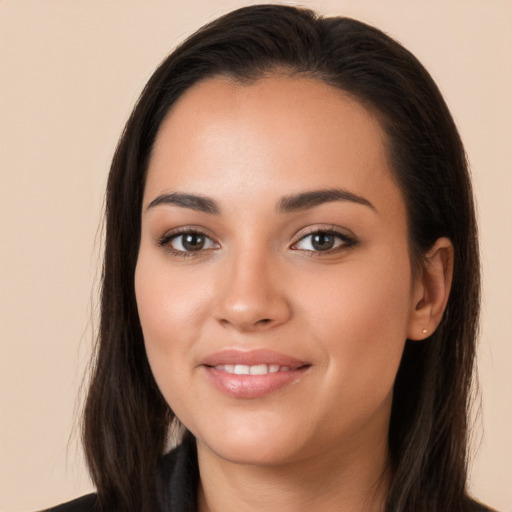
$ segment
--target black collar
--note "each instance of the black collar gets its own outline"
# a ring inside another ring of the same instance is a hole
[[[157,482],[157,497],[161,511],[170,512],[197,512],[197,494],[199,478],[196,443],[194,436],[188,432],[185,435],[181,444],[163,457],[160,467]]]

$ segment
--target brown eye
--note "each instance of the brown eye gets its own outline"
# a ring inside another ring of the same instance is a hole
[[[311,236],[311,244],[314,249],[319,251],[323,251],[328,250],[333,248],[336,240],[334,235],[327,233],[317,233]]]
[[[333,231],[324,231],[320,230],[304,236],[291,248],[314,253],[328,252],[350,247],[356,244],[356,240],[353,239],[344,234]]]
[[[205,243],[205,236],[195,233],[188,233],[190,234],[185,234],[175,238],[172,243],[173,247],[177,249],[179,248],[174,247],[174,242],[181,238],[180,244],[183,248],[183,250],[190,251],[195,251],[200,250],[204,247]]]
[[[177,254],[184,254],[198,252],[210,249],[217,248],[218,246],[211,238],[200,232],[191,231],[171,235],[166,237],[159,242],[162,247],[167,246],[172,251]]]

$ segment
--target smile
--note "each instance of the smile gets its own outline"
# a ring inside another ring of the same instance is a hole
[[[236,364],[221,364],[214,367],[217,370],[236,375],[265,375],[271,373],[286,372],[292,369],[290,366],[281,366],[277,364],[258,364],[254,365]]]
[[[274,351],[261,349],[247,351],[235,349],[227,349],[209,355],[202,360],[200,366],[210,385],[223,394],[238,399],[248,399],[261,398],[272,394],[285,387],[296,384],[307,374],[312,365],[307,362]]]

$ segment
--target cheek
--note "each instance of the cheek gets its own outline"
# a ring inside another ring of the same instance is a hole
[[[358,387],[365,392],[380,393],[392,387],[405,344],[410,307],[410,288],[411,284],[408,258],[391,257],[386,260],[381,254],[371,265],[358,260],[341,267],[337,276],[325,275],[325,282],[318,282],[310,290],[308,304],[302,305],[310,324],[316,326],[313,332],[314,343],[322,347],[334,381],[343,381],[343,386]],[[297,297],[305,294],[299,291]]]
[[[135,289],[138,311],[144,338],[148,359],[157,383],[164,393],[166,389],[171,387],[171,379],[186,372],[192,357],[190,347],[193,341],[198,336],[209,294],[201,272],[183,272],[179,270],[171,273],[168,264],[160,261],[158,256],[148,255],[141,249],[135,273]]]

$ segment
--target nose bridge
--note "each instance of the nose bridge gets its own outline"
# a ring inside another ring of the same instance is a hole
[[[253,243],[232,251],[231,255],[226,262],[219,289],[219,298],[216,314],[218,319],[222,324],[231,326],[240,330],[259,330],[269,328],[284,323],[291,315],[291,308],[286,291],[286,280],[279,270],[279,264],[277,256],[270,250]]]

